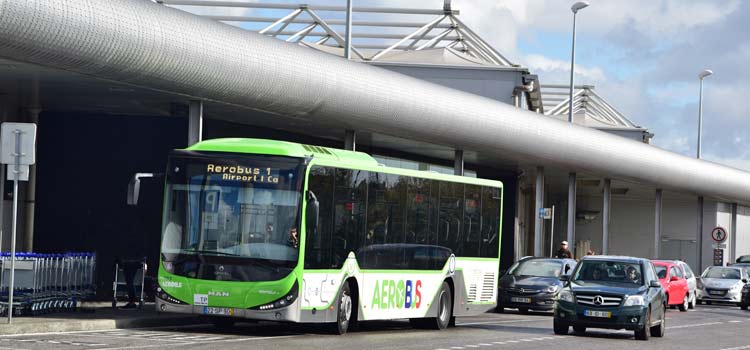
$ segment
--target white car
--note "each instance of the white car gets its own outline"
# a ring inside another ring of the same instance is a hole
[[[690,267],[686,262],[682,261],[677,261],[677,263],[682,269],[683,274],[687,280],[688,288],[689,301],[688,302],[689,308],[694,309],[697,301],[697,280],[695,275]]]
[[[697,295],[699,304],[717,302],[731,303],[739,305],[741,301],[741,291],[748,279],[748,275],[742,268],[736,267],[731,267],[713,266],[706,269],[697,282]]]

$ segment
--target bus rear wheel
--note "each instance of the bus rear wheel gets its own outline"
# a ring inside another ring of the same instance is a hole
[[[334,333],[342,335],[348,332],[352,317],[354,305],[349,282],[345,282],[337,300],[337,306],[336,310],[337,314],[337,318],[334,329]]]
[[[447,282],[443,282],[441,289],[438,295],[437,313],[437,317],[428,319],[428,323],[432,329],[442,330],[448,328],[452,315],[453,301],[450,287]]]
[[[410,323],[414,328],[423,329],[433,329],[442,330],[447,328],[451,324],[453,302],[451,290],[447,282],[444,282],[438,295],[437,304],[437,317],[425,318],[413,318],[409,319]]]

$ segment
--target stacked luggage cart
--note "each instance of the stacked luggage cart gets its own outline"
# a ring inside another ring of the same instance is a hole
[[[96,256],[92,253],[42,254],[37,253],[16,253],[14,286],[13,309],[13,315],[33,315],[72,310],[82,301],[91,299],[95,294],[95,287],[94,280]],[[11,261],[10,253],[1,253],[0,258],[0,314],[7,315],[10,283]]]

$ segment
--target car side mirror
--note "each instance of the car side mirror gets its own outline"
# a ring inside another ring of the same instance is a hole
[[[559,275],[559,280],[563,282],[567,282],[570,281],[570,276],[568,275],[561,275],[560,277]]]
[[[661,286],[660,282],[656,280],[651,280],[653,281],[650,281],[649,287],[653,288],[657,288],[661,287]]]
[[[743,279],[741,280],[743,283],[747,283],[749,281],[747,279]]]
[[[676,276],[671,276],[670,281],[677,281],[680,279]]]

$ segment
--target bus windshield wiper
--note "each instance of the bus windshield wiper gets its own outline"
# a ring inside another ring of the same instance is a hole
[[[191,253],[204,254],[212,254],[226,256],[241,256],[237,254],[223,252],[210,250],[182,250],[181,252]]]

